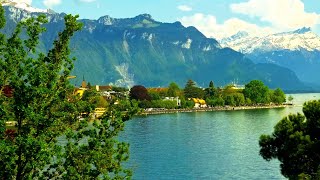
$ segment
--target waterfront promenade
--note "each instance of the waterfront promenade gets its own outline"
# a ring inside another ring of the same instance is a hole
[[[237,107],[229,106],[210,107],[205,108],[201,108],[183,109],[147,109],[137,114],[140,115],[144,115],[163,114],[171,113],[188,112],[197,112],[216,111],[228,111],[241,110],[260,109],[282,108],[293,106],[294,105],[259,105],[255,106],[235,106]]]

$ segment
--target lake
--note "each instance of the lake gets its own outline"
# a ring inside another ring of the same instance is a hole
[[[302,112],[302,105],[304,101],[312,99],[320,99],[320,94],[293,94],[295,107],[291,107],[275,109],[264,109],[250,110],[228,111],[204,112],[181,113],[158,115],[151,115],[143,117],[136,117],[126,123],[125,131],[121,134],[120,139],[130,143],[130,159],[127,165],[133,169],[134,173],[133,179],[285,179],[281,174],[278,160],[273,160],[267,163],[259,154],[259,148],[258,141],[261,134],[271,134],[275,125],[281,118],[286,116],[291,113]]]

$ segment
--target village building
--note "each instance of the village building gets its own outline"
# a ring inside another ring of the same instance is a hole
[[[179,97],[166,97],[162,100],[169,101],[175,101],[177,106],[181,106],[181,99],[180,101]]]
[[[207,106],[206,101],[202,99],[196,98],[192,98],[193,102],[195,103],[194,108],[206,108]]]

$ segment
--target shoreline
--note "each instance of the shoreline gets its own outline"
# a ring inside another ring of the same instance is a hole
[[[266,105],[264,106],[238,106],[234,107],[230,106],[217,107],[203,108],[183,109],[174,109],[158,110],[144,111],[137,114],[137,116],[155,115],[162,114],[182,113],[197,112],[201,112],[220,111],[229,111],[244,110],[263,109],[286,108],[284,107],[292,107],[295,105]]]

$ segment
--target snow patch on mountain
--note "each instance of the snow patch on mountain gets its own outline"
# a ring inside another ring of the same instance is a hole
[[[286,49],[287,50],[305,50],[309,51],[320,50],[320,37],[316,34],[312,32],[310,28],[305,28],[305,27],[294,31],[274,34],[267,35],[263,37],[252,36],[248,33],[244,32],[240,32],[228,38],[223,38],[220,42],[223,47],[230,47],[242,53],[249,54],[255,51],[270,51]]]
[[[189,49],[191,48],[192,40],[188,38],[186,42],[183,44],[182,43],[182,48]]]
[[[112,25],[114,23],[114,19],[107,15],[107,16],[100,17],[98,20],[99,23],[106,25]]]
[[[209,51],[213,49],[210,45],[206,46],[201,50],[205,51]]]
[[[41,9],[32,7],[31,5],[26,3],[26,2],[17,1],[13,0],[5,0],[2,2],[2,6],[10,6],[14,7],[30,12],[47,13],[53,12],[51,11],[53,10],[45,9]]]

